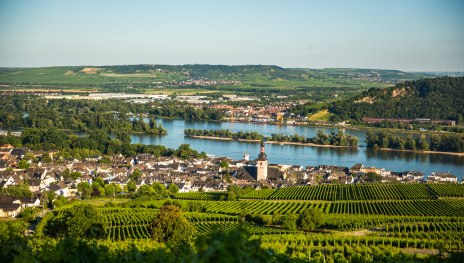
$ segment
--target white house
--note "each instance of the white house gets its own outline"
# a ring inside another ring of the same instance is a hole
[[[432,174],[428,176],[427,181],[430,182],[442,182],[453,183],[457,183],[458,180],[456,176],[450,173],[437,172],[433,172]]]

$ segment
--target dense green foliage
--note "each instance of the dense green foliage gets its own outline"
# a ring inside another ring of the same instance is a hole
[[[102,154],[116,154],[120,153],[126,156],[134,156],[139,153],[146,153],[153,154],[158,157],[161,156],[176,156],[181,158],[198,157],[203,157],[207,156],[204,152],[200,153],[190,148],[188,144],[181,144],[178,149],[172,149],[159,145],[130,144],[130,137],[126,134],[112,138],[102,130],[89,131],[88,136],[77,136],[71,133],[69,134],[60,130],[50,129],[26,129],[22,132],[21,137],[11,136],[0,136],[0,144],[4,144],[9,143],[17,147],[25,146],[31,149],[40,150],[60,150],[54,155],[58,158],[73,158],[81,160],[93,156],[98,156]]]
[[[414,138],[410,135],[406,137],[394,135],[387,132],[375,132],[368,131],[366,134],[366,139],[367,147],[375,148],[379,147],[403,150],[422,150],[429,151],[427,150],[447,152],[464,152],[464,135],[455,135],[451,134],[439,135],[433,134],[428,137],[424,135],[418,136]]]
[[[4,187],[0,189],[0,196],[4,196],[21,197],[26,197],[30,198],[34,195],[33,194],[29,189],[29,187],[26,183],[22,183],[19,185],[11,185],[7,187]]]
[[[263,140],[264,136],[263,135],[258,133],[259,132],[230,132],[232,131],[226,129],[218,130],[207,130],[195,129],[189,128],[191,129],[184,129],[184,135],[187,136],[205,136],[209,137],[226,138],[238,140],[238,139],[249,140]]]
[[[312,208],[308,208],[310,209],[304,209],[300,214],[297,221],[297,225],[300,229],[307,230],[313,230],[319,227],[325,223],[325,216],[321,210]]]
[[[184,217],[180,208],[174,205],[165,205],[160,208],[160,210],[153,220],[150,226],[150,232],[154,240],[174,246],[179,246],[183,243],[190,241],[195,233],[195,229],[191,223]]]
[[[415,118],[446,119],[455,120],[459,123],[463,123],[464,119],[464,81],[464,77],[442,77],[444,78],[426,79],[404,82],[386,90],[380,89],[371,89],[356,97],[348,100],[334,102],[329,108],[330,112],[336,114],[335,119],[340,120],[351,120],[361,121],[361,118],[366,117],[397,118]]]
[[[184,129],[184,136],[201,136],[223,138],[227,138],[237,140],[257,140],[259,141],[264,140],[272,142],[286,142],[314,144],[325,145],[343,146],[358,147],[358,138],[350,135],[346,135],[341,132],[336,134],[332,133],[328,135],[323,132],[320,129],[315,137],[306,138],[305,136],[301,136],[297,134],[293,135],[277,134],[272,134],[271,136],[267,137],[263,135],[256,132],[232,132],[229,130],[224,129],[222,130],[212,130],[190,129]]]
[[[67,209],[59,210],[56,215],[48,221],[45,227],[45,233],[50,236],[55,237],[90,238],[101,238],[105,236],[106,225],[100,212],[94,207],[90,205],[79,204]]]
[[[137,113],[143,107],[118,100],[104,100],[100,101],[86,100],[70,100],[64,99],[48,100],[41,97],[12,94],[14,95],[2,95],[2,102],[0,105],[0,127],[8,129],[13,129],[22,127],[26,128],[49,129],[53,130],[60,129],[65,129],[74,131],[89,132],[95,130],[101,130],[114,133],[141,132],[161,135],[166,134],[166,130],[151,117],[148,123],[144,121],[142,117],[130,118],[130,113]]]

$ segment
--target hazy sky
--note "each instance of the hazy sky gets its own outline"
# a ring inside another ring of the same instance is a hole
[[[381,68],[408,70],[464,70],[464,0],[401,0],[331,1],[287,0],[283,1],[237,0],[226,1],[186,0],[143,1],[95,0],[66,1],[58,0],[0,0],[0,66],[110,65],[125,64],[270,64],[288,67],[307,67],[311,68],[338,67]]]

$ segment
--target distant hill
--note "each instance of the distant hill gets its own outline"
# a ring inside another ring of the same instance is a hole
[[[443,77],[432,79],[424,79],[413,81],[408,81],[387,89],[380,89],[374,88],[364,92],[360,95],[353,98],[333,103],[328,110],[335,115],[335,120],[346,120],[351,119],[359,121],[363,117],[402,118],[422,118],[455,120],[462,123],[464,119],[464,77]]]
[[[256,96],[276,94],[280,95],[293,96],[290,100],[295,98],[316,101],[330,101],[334,99],[349,98],[373,87],[382,88],[387,88],[399,82],[424,78],[425,75],[394,70],[360,69],[320,69],[286,68],[270,65],[239,65],[235,66],[223,65],[146,65],[87,66],[48,67],[38,68],[0,68],[0,90],[28,90],[33,89],[45,91],[82,92],[93,92],[98,91],[136,93],[191,94],[204,93],[213,94],[239,94]]]

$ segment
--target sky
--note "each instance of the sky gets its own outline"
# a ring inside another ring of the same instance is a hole
[[[229,65],[260,64],[307,68],[325,68],[329,67],[395,69],[410,71],[464,71],[464,0],[353,0],[349,1],[339,0],[312,1],[308,0],[226,0],[222,1],[212,0],[140,0],[124,1],[120,0],[76,1],[48,0],[0,0],[0,67],[25,67],[81,65],[170,64],[224,64]]]

